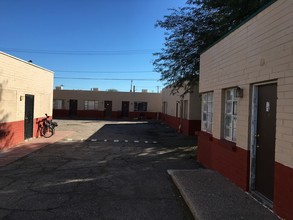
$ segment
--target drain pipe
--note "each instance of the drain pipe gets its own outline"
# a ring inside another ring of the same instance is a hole
[[[182,133],[182,124],[183,110],[183,100],[180,100],[180,111],[179,122],[178,133]]]

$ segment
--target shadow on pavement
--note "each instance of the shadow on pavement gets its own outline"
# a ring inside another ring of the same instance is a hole
[[[194,219],[167,174],[166,169],[195,169],[199,167],[196,161],[194,141],[183,136],[175,133],[169,128],[160,124],[149,124],[130,124],[106,125],[98,131],[87,141],[65,141],[56,143],[40,149],[0,169],[0,218],[17,219],[102,219]],[[158,140],[156,144],[128,142],[113,142],[122,138],[144,140]],[[94,138],[98,138],[102,140],[106,138],[114,141],[89,141]]]

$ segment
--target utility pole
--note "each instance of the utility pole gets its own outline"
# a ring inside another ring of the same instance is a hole
[[[133,80],[131,80],[130,92],[132,92],[132,86]]]
[[[159,93],[159,86],[157,86],[157,93]]]

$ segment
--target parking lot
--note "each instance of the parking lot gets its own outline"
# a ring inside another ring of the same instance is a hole
[[[195,137],[189,137],[178,134],[175,130],[157,121],[146,122],[142,121],[102,121],[80,120],[57,120],[58,124],[57,131],[72,131],[71,135],[57,142],[32,153],[0,169],[0,218],[7,219],[177,219],[194,219],[166,171],[170,169],[195,169],[199,166],[196,162],[196,142]]]

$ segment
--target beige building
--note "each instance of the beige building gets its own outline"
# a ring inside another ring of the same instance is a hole
[[[199,135],[199,145],[198,160],[206,166],[218,171],[242,188],[250,192],[256,197],[268,205],[280,216],[287,219],[293,219],[293,107],[293,2],[289,0],[278,0],[260,12],[228,35],[201,55],[200,70],[200,86],[199,90],[202,95],[202,130]]]
[[[27,139],[38,136],[38,121],[45,116],[45,113],[52,115],[53,83],[53,72],[50,71],[31,63],[17,58],[0,51],[0,149],[6,148],[17,144]]]
[[[172,92],[172,88],[167,87],[162,90],[162,107],[161,120],[165,122],[172,127],[178,130],[178,132],[188,135],[194,135],[195,131],[199,131],[201,126],[200,120],[201,116],[200,111],[201,106],[200,101],[200,97],[198,91],[198,86],[195,86],[190,94],[189,92],[183,96],[184,90],[183,88],[178,90],[178,92],[174,94]]]
[[[153,119],[157,119],[161,110],[161,93],[133,92],[118,92],[96,91],[72,90],[62,90],[61,88],[54,90],[54,117],[64,118],[68,117],[79,118],[95,118],[99,119],[110,118],[116,119],[123,118],[131,119],[136,118]]]

